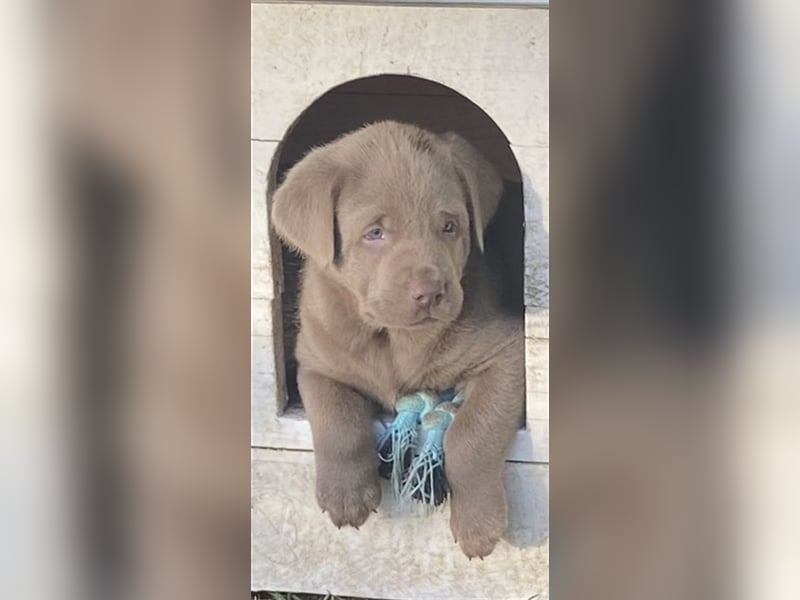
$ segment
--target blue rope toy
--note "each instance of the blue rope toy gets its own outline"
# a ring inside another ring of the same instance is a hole
[[[404,501],[411,499],[420,502],[428,509],[441,505],[450,493],[445,475],[443,439],[446,431],[463,399],[462,395],[454,390],[448,390],[442,393],[419,392],[401,397],[396,404],[397,416],[379,439],[378,450],[380,460],[379,473],[385,478],[390,480],[395,497]],[[419,447],[420,429],[426,434],[423,443]]]

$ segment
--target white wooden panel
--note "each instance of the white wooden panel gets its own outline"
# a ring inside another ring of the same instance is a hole
[[[444,600],[528,599],[539,594],[546,599],[548,587],[548,466],[513,463],[507,464],[506,483],[510,493],[510,525],[508,535],[485,561],[467,559],[454,543],[448,524],[448,507],[429,516],[415,515],[396,505],[386,487],[381,508],[357,531],[351,528],[336,530],[327,515],[321,513],[315,500],[313,454],[304,452],[277,451],[254,449],[252,453],[252,590],[275,589],[300,592],[320,592],[367,597]]]
[[[525,147],[512,145],[511,149],[516,157],[525,185],[525,212],[526,223],[539,222],[546,233],[549,233],[549,148]]]
[[[251,149],[251,294],[253,298],[264,299],[272,299],[274,295],[271,243],[267,210],[267,180],[272,158],[279,144],[272,142],[251,142]]]
[[[274,344],[272,335],[253,335],[251,342],[252,361],[251,374],[252,383],[251,396],[251,445],[267,445],[269,434],[274,428],[274,421],[279,417],[276,377],[276,362],[274,356]]]
[[[275,354],[275,323],[273,317],[276,305],[281,299],[275,297],[271,243],[267,206],[267,180],[273,156],[278,147],[278,143],[251,143],[251,353],[251,442],[263,441],[262,437],[270,428],[269,424],[277,418],[282,409],[282,400],[278,394],[278,382],[282,380]]]
[[[294,121],[311,102],[335,86],[356,78],[384,74],[407,74],[430,79],[451,87],[483,108],[494,120],[514,145],[547,147],[549,143],[548,32],[548,11],[536,9],[489,9],[450,7],[361,6],[326,4],[257,4],[252,6],[252,138],[280,141]]]
[[[536,338],[549,339],[549,309],[527,308],[525,318],[525,332],[526,338]]]
[[[512,150],[517,158],[523,182],[525,229],[525,264],[524,299],[526,307],[549,308],[549,150],[541,148],[526,148],[512,145]]]
[[[251,446],[258,448],[288,449],[302,451],[312,451],[313,447],[310,427],[302,408],[292,407],[284,414],[278,414],[273,410],[274,405],[269,399],[274,397],[275,382],[268,376],[260,376],[254,379],[253,392],[254,398],[251,419],[252,429]],[[507,461],[514,462],[549,463],[549,423],[547,415],[548,407],[536,405],[535,415],[528,418],[525,430],[518,431],[507,454]],[[383,429],[384,424],[377,420],[375,424],[376,438]],[[260,396],[262,400],[256,401]]]
[[[529,420],[536,418],[545,420],[549,418],[549,344],[548,340],[526,339],[526,390],[527,400],[526,415]]]
[[[549,151],[545,148],[511,146],[519,165],[523,183],[525,238],[524,284],[526,353],[526,427],[531,437],[534,455],[549,462]]]

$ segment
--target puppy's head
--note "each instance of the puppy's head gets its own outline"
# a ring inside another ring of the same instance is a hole
[[[386,121],[362,128],[310,153],[289,171],[286,179],[273,196],[272,221],[280,237],[342,283],[354,294],[362,320],[376,327],[404,328],[454,320],[460,314],[463,298],[461,280],[472,246],[483,251],[483,231],[498,206],[503,184],[494,169],[468,142],[454,134],[435,135],[410,125]]]

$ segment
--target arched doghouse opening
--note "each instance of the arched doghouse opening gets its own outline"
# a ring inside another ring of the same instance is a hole
[[[271,165],[268,187],[269,196],[290,168],[298,162],[311,148],[329,143],[344,134],[369,123],[389,119],[416,125],[437,133],[452,131],[464,137],[495,165],[505,182],[504,194],[497,212],[485,233],[486,254],[501,274],[504,303],[508,311],[523,317],[524,241],[524,216],[522,178],[518,164],[506,137],[490,116],[477,105],[453,89],[433,81],[407,75],[380,75],[349,81],[333,88],[314,101],[295,121],[285,135]],[[278,388],[279,405],[286,407],[299,406],[300,400],[296,383],[297,364],[294,358],[294,348],[297,331],[296,313],[299,277],[303,261],[302,257],[282,246],[272,233],[272,242],[275,270],[273,277],[276,295],[281,297],[280,323],[275,323],[276,345],[282,343],[282,352],[276,352],[276,360],[285,360],[285,389]],[[276,370],[281,371],[284,365],[278,364]]]

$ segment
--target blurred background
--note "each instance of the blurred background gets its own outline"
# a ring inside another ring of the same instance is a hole
[[[12,581],[13,598],[52,595],[65,598],[247,598],[249,574],[249,178],[249,4],[244,2],[79,0],[64,2],[5,2],[3,43],[16,42],[2,53],[5,64],[3,185],[12,185],[3,195],[3,296],[12,300],[3,313],[3,384],[3,456],[2,508],[4,531],[0,561]]]
[[[76,0],[44,3],[8,0],[0,18],[2,157],[0,208],[0,580],[7,597],[175,599],[245,597],[249,589],[249,189],[249,2],[203,0]],[[551,488],[552,588],[564,598],[796,598],[800,580],[798,368],[800,364],[800,186],[800,9],[795,3],[767,0],[757,3],[613,0],[601,3],[560,0],[551,6]]]

